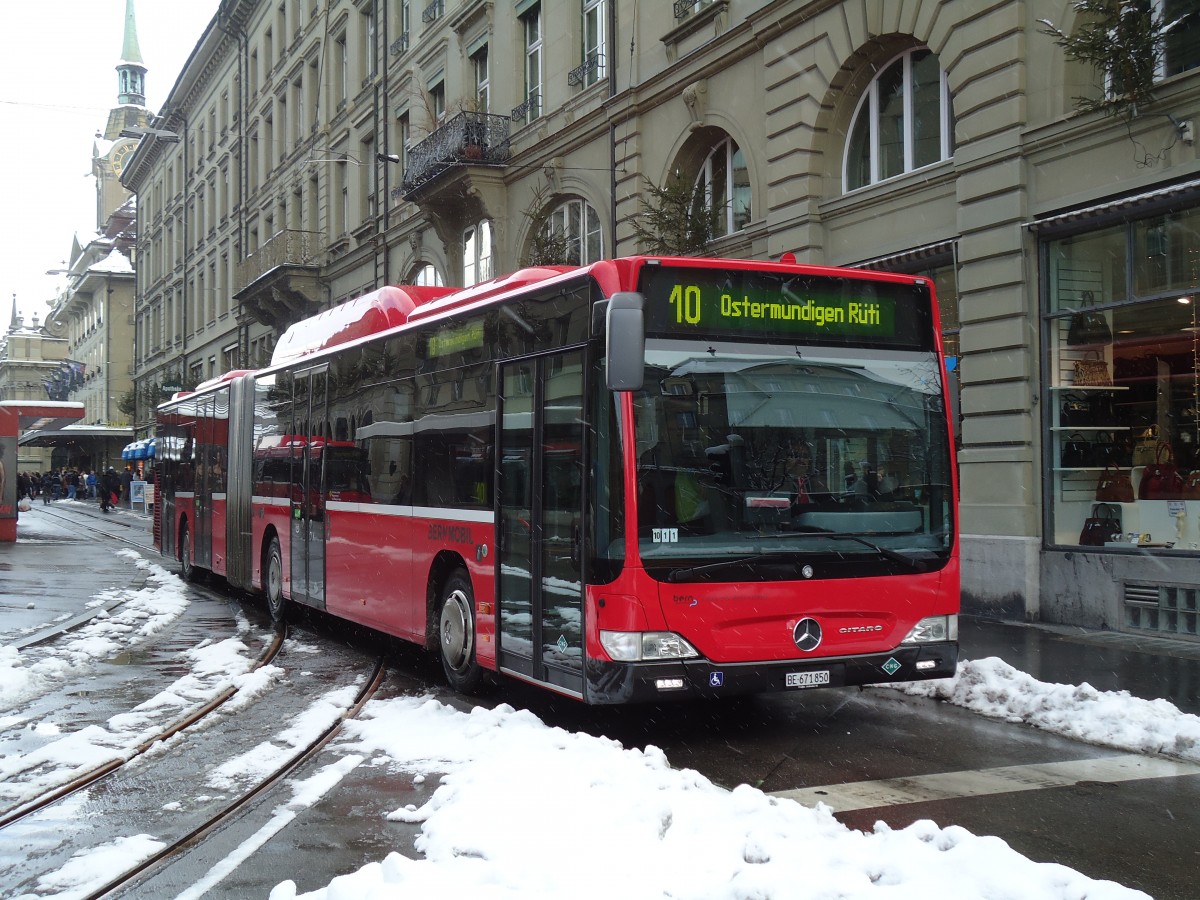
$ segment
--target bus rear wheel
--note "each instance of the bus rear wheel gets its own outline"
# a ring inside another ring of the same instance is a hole
[[[284,623],[286,615],[286,606],[287,602],[283,594],[283,572],[281,548],[278,538],[273,536],[268,549],[264,575],[264,583],[268,611],[273,623],[280,626]]]
[[[460,569],[450,575],[443,588],[439,605],[438,622],[439,649],[443,667],[448,683],[454,690],[464,693],[471,693],[478,689],[483,675],[476,659],[476,649],[473,592],[467,573]]]
[[[192,542],[188,525],[185,521],[181,527],[179,544],[180,552],[180,570],[182,579],[187,582],[194,582],[198,580],[199,574],[193,562]]]

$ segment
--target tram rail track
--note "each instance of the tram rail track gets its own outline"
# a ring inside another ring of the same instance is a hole
[[[73,509],[70,515],[59,511],[52,504],[39,507],[39,512],[61,523],[67,524],[75,528],[84,528],[80,518],[81,513],[89,521],[86,527],[89,532],[120,542],[126,546],[158,553],[152,541],[142,540],[141,528],[136,528],[134,523],[122,521],[120,516],[109,516],[93,511],[85,506],[85,510]]]
[[[351,667],[323,666],[308,663],[317,645],[301,636],[296,647],[299,665],[292,674],[258,676],[242,701],[240,688],[228,686],[211,698],[196,697],[197,706],[150,734],[140,732],[129,745],[116,747],[113,757],[85,773],[51,788],[43,778],[41,793],[0,812],[0,846],[10,845],[2,861],[5,884],[18,892],[47,889],[66,874],[66,864],[96,851],[111,855],[108,842],[125,840],[124,831],[158,835],[149,849],[131,855],[124,873],[101,866],[93,874],[94,882],[79,883],[72,896],[138,895],[139,885],[184,877],[196,848],[207,848],[215,835],[243,828],[270,805],[271,789],[285,786],[334,740],[346,719],[355,717],[380,688],[388,672],[382,655],[369,670],[370,656]],[[222,759],[236,760],[254,747],[255,735],[270,735],[273,704],[291,710],[309,702],[327,702],[303,686],[311,679],[325,684],[342,682],[341,692],[318,734],[304,734],[294,742],[269,738],[288,751],[266,764],[252,764],[253,782],[211,789],[206,781]],[[47,510],[45,517],[68,527],[62,543],[73,543],[76,535],[101,543],[109,541],[158,557],[157,550],[147,544],[143,521],[126,523],[88,510]],[[274,662],[290,671],[290,630],[276,632],[245,674],[253,673]],[[49,643],[103,615],[98,607],[95,615],[80,615],[23,639],[27,645]],[[228,601],[230,596],[218,586],[188,585],[188,589]],[[77,819],[82,829],[62,831],[59,823]],[[270,683],[273,698],[263,704],[257,694]],[[164,821],[161,811],[166,809],[171,820]]]
[[[154,747],[196,724],[226,704],[238,694],[238,689],[230,685],[206,703],[174,721],[151,736],[145,738],[121,757],[107,762],[55,788],[0,814],[0,835],[4,829],[49,806],[95,784],[148,752]],[[274,661],[283,646],[285,634],[277,633],[256,661],[251,670],[260,669]]]
[[[371,676],[364,683],[351,704],[339,718],[321,732],[303,749],[268,776],[195,826],[187,833],[102,886],[82,895],[88,900],[114,895],[164,866],[202,841],[206,836],[227,823],[310,761],[336,737],[346,720],[356,717],[369,700],[378,692],[387,674],[386,660],[382,656],[376,660]]]
[[[139,756],[131,755],[115,764],[107,765],[14,811],[0,827],[0,847],[7,845],[10,864],[21,857],[11,851],[18,847],[40,848],[25,859],[6,869],[0,893],[10,888],[18,895],[50,889],[66,864],[98,850],[106,859],[91,879],[76,880],[70,894],[77,898],[116,895],[141,896],[139,884],[160,877],[176,880],[175,862],[186,864],[188,854],[204,847],[210,836],[229,833],[227,827],[263,808],[256,800],[269,804],[270,790],[285,785],[335,739],[345,721],[358,715],[367,702],[378,693],[387,675],[386,656],[378,656],[355,674],[342,668],[345,694],[325,723],[295,742],[269,766],[254,766],[253,781],[230,792],[228,784],[215,790],[222,796],[162,830],[159,816],[164,791],[148,798],[127,793],[141,784],[174,785],[166,797],[180,799],[186,805],[213,791],[202,772],[212,772],[221,759],[237,760],[254,745],[258,728],[273,717],[260,714],[229,756],[212,751],[238,732],[250,707],[236,707],[224,728],[205,728],[202,722],[222,705],[217,697],[208,709],[194,711],[189,725],[182,720],[139,744]],[[126,831],[155,841],[147,856],[133,855],[119,872],[106,845]],[[77,802],[92,806],[107,793],[109,799],[98,801],[108,812],[88,813],[79,821],[91,823],[81,831],[81,839],[55,836],[62,823],[79,817]],[[200,725],[195,743],[174,741],[162,747],[170,732],[187,736],[190,725]],[[275,683],[294,684],[294,679],[286,678]],[[252,707],[266,710],[272,703]],[[186,776],[176,783],[176,772]],[[143,760],[149,769],[134,764]]]
[[[53,506],[38,507],[41,513],[89,535],[95,535],[121,543],[124,547],[147,552],[151,560],[161,560],[158,549],[152,544],[137,539],[141,531],[134,523],[124,522],[118,517],[111,518],[89,511],[82,513],[86,523],[80,517],[80,511],[74,510],[69,514],[55,510]],[[94,621],[98,617],[111,612],[125,601],[119,597],[63,621],[55,623],[32,634],[10,641],[10,645],[19,650],[48,643]],[[211,599],[228,599],[229,595],[197,583],[191,583],[189,589],[200,593]],[[113,531],[122,527],[127,531]]]

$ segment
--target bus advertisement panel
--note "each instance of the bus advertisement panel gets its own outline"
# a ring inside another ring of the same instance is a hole
[[[389,304],[408,310],[376,328],[346,326],[354,310],[341,310],[337,332],[304,322],[269,369],[222,378],[160,408],[160,430],[179,451],[164,458],[163,489],[178,493],[158,504],[163,553],[266,595],[273,616],[282,621],[290,604],[305,604],[422,644],[440,656],[449,683],[468,692],[491,672],[511,676],[590,703],[615,703],[947,677],[956,670],[959,591],[956,483],[936,302],[927,279],[780,263],[634,257],[579,268],[526,270],[473,288],[396,302],[406,288],[388,288]]]

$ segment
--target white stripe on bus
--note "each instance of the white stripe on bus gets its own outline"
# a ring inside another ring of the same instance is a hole
[[[490,510],[469,510],[448,508],[420,507],[330,500],[326,502],[326,509],[341,512],[354,512],[396,517],[425,518],[486,524],[494,524],[494,512]],[[289,507],[291,502],[287,497],[265,497],[257,496],[252,498],[252,506],[275,507]]]

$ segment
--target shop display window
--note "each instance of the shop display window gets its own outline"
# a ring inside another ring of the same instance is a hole
[[[1200,212],[1191,210],[1141,220],[1045,243],[1043,257],[1047,279],[1048,370],[1047,374],[1048,440],[1046,444],[1048,511],[1051,543],[1127,549],[1135,541],[1143,549],[1163,551],[1200,551],[1200,308]]]

